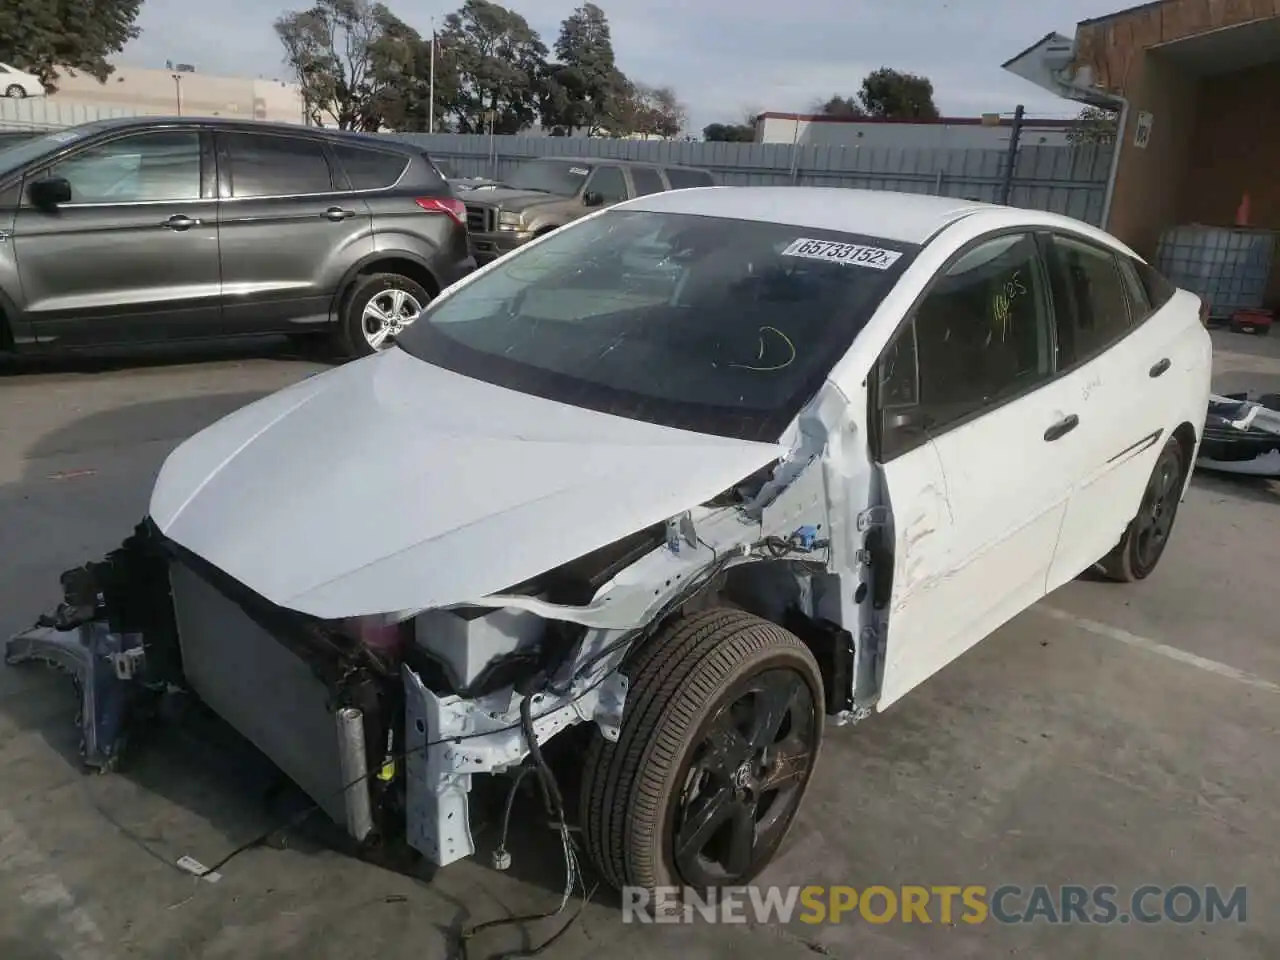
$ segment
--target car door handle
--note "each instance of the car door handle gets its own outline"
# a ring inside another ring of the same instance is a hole
[[[1152,366],[1149,371],[1149,377],[1155,378],[1160,376],[1170,369],[1172,361],[1168,358],[1163,358]]]
[[[160,225],[171,230],[184,231],[194,226],[199,226],[203,221],[183,215],[174,215]]]
[[[1051,426],[1045,431],[1044,436],[1045,441],[1051,442],[1061,438],[1070,432],[1078,426],[1080,421],[1077,415],[1073,414],[1064,418]]]
[[[327,209],[323,215],[330,220],[336,222],[355,217],[357,215],[355,211],[348,210],[335,206]]]

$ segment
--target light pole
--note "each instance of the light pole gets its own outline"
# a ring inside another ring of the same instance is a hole
[[[430,60],[429,75],[429,127],[428,132],[435,133],[435,128],[434,118],[435,82],[436,34],[434,23],[434,17],[431,17],[431,24]]]
[[[175,88],[177,112],[177,116],[182,116],[182,101],[181,84],[182,78],[181,74],[176,72],[171,75],[175,83]]]

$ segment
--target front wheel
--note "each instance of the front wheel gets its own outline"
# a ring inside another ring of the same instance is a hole
[[[1133,582],[1144,579],[1154,571],[1166,547],[1173,527],[1183,490],[1183,482],[1188,468],[1181,443],[1172,436],[1162,449],[1144,492],[1138,513],[1129,524],[1120,542],[1099,564],[1103,573],[1111,579],[1122,582]]]
[[[813,655],[798,638],[774,624],[735,609],[714,608],[675,621],[646,644],[622,671],[631,680],[619,740],[610,743],[596,729],[586,759],[581,798],[584,839],[590,856],[604,880],[612,886],[716,888],[747,883],[769,863],[783,842],[804,797],[818,756],[824,721],[823,683]]]
[[[26,97],[26,93],[25,88],[17,84],[9,85],[5,90],[5,96],[9,98],[20,99]]]
[[[403,275],[392,273],[377,273],[360,278],[347,296],[337,329],[338,348],[346,357],[361,357],[388,349],[405,330],[413,323],[432,298],[428,291],[419,283]]]

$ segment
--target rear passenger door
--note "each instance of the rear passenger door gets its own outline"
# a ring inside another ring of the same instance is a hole
[[[873,604],[889,613],[879,705],[886,707],[1044,595],[1047,574],[1076,471],[1077,454],[1070,415],[1071,392],[1058,377],[1048,274],[1035,235],[1016,231],[978,239],[956,254],[932,281],[877,363],[874,445],[894,520],[892,557],[875,560]]]
[[[1081,236],[1055,233],[1047,241],[1064,378],[1072,388],[1071,413],[1080,419],[1074,438],[1082,457],[1079,477],[1065,516],[1046,587],[1051,591],[1074,578],[1108,553],[1120,539],[1129,521],[1136,515],[1148,479],[1160,449],[1174,425],[1168,420],[1181,404],[1161,400],[1163,384],[1173,384],[1175,377],[1162,378],[1171,364],[1169,337],[1147,303],[1138,303],[1137,277],[1121,264],[1121,254]]]
[[[266,132],[218,131],[219,217],[224,319],[234,332],[298,331],[328,321],[333,300],[348,266],[374,250],[371,211],[359,194],[351,190],[324,140]]]

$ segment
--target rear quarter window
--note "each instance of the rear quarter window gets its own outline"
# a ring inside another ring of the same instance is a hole
[[[1150,265],[1135,258],[1127,258],[1145,291],[1152,310],[1159,309],[1173,297],[1177,290],[1177,286],[1156,269]]]
[[[631,168],[631,176],[636,195],[641,196],[661,192],[665,189],[661,178],[656,168],[636,166]]]
[[[687,168],[669,167],[665,170],[671,190],[679,189],[710,186],[714,185],[714,181],[710,173],[705,171]]]
[[[357,190],[379,189],[389,187],[397,182],[408,164],[408,158],[402,154],[335,143],[333,149],[353,188]]]

